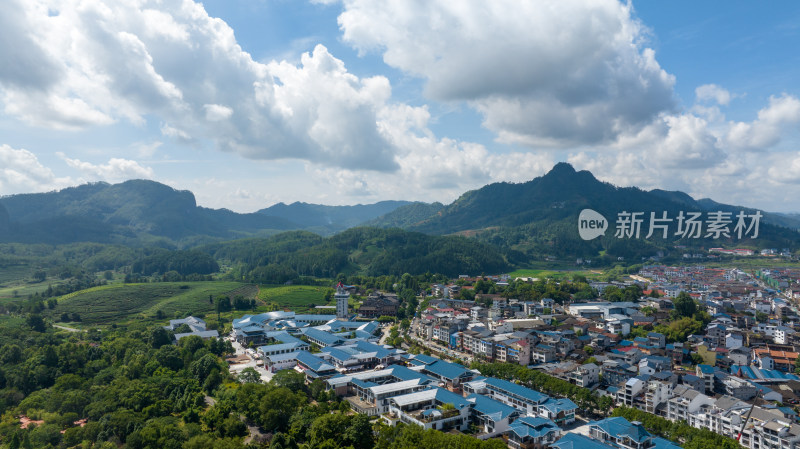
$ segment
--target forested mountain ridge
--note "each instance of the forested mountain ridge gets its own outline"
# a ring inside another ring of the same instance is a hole
[[[453,276],[463,273],[495,273],[507,270],[511,265],[508,260],[508,256],[495,246],[459,236],[434,236],[397,229],[383,229],[360,227],[349,229],[326,239],[305,231],[288,232],[262,239],[248,239],[210,244],[199,248],[216,259],[239,266],[240,273],[236,277],[264,283],[286,282],[301,276],[334,277],[339,273],[359,273],[369,275],[396,273],[422,274],[427,272],[447,274]]]
[[[232,239],[239,232],[254,232],[266,229],[281,230],[293,229],[297,226],[281,218],[269,217],[258,214],[238,214],[224,209],[216,210],[198,207],[194,195],[188,191],[180,191],[156,182],[144,180],[131,180],[119,184],[93,183],[46,193],[13,195],[0,198],[0,204],[7,210],[11,224],[11,232],[0,237],[1,241],[17,241],[31,243],[63,243],[83,241],[131,243],[137,241],[142,234],[176,240],[201,235]]]
[[[192,192],[174,189],[161,183],[145,180],[131,180],[119,184],[93,183],[45,193],[9,195],[0,199],[0,242],[46,243],[55,244],[78,242],[122,243],[138,246],[150,244],[157,239],[166,239],[166,245],[192,246],[210,239],[227,239],[269,235],[288,230],[305,229],[324,235],[328,235],[360,224],[409,203],[402,201],[384,201],[374,204],[347,206],[328,206],[304,203],[278,204],[255,213],[238,213],[225,209],[212,209],[198,206]]]
[[[367,221],[391,212],[399,207],[410,204],[408,201],[393,201],[389,200],[370,204],[363,204],[339,206],[332,206],[299,202],[288,204],[282,202],[256,212],[259,214],[281,218],[296,224],[300,228],[323,234],[331,234],[349,228],[361,225]]]
[[[0,242],[63,244],[78,242],[92,242],[141,247],[190,248],[218,241],[270,236],[286,231],[303,230],[326,236],[357,226],[403,229],[430,235],[458,234],[476,238],[480,243],[494,245],[507,262],[516,263],[552,256],[564,259],[577,257],[594,258],[606,254],[608,258],[649,256],[680,245],[701,249],[713,246],[743,246],[755,248],[798,248],[800,219],[797,215],[763,213],[758,240],[719,239],[680,239],[672,235],[667,239],[613,239],[615,220],[620,211],[666,213],[673,218],[681,211],[718,211],[755,213],[752,209],[721,204],[709,199],[696,200],[684,193],[660,190],[645,191],[635,187],[618,187],[599,181],[589,171],[576,171],[570,164],[558,163],[548,174],[522,183],[494,183],[465,193],[451,204],[393,201],[351,206],[327,206],[307,203],[277,204],[255,213],[241,214],[228,210],[199,207],[193,194],[152,181],[132,180],[118,184],[94,183],[47,193],[13,195],[0,198]],[[611,229],[603,237],[586,242],[577,235],[578,212],[586,208],[596,210],[608,219]],[[373,260],[366,264],[358,262],[359,270],[370,270]],[[343,265],[329,260],[325,266]],[[410,244],[404,239],[394,239],[401,244]],[[316,244],[333,245],[328,241]]]
[[[548,174],[523,183],[494,183],[465,193],[452,203],[441,208],[432,208],[427,218],[419,215],[420,207],[415,204],[404,206],[370,223],[384,227],[399,226],[405,229],[432,234],[462,234],[476,237],[482,241],[526,253],[528,257],[539,258],[549,255],[560,257],[593,257],[602,254],[617,257],[634,257],[652,255],[676,244],[701,247],[741,245],[757,248],[798,248],[800,222],[794,216],[762,212],[759,239],[679,239],[673,233],[666,239],[617,239],[613,237],[616,217],[619,212],[643,212],[648,219],[651,211],[660,214],[664,212],[674,219],[680,211],[708,212],[713,211],[756,213],[753,209],[721,204],[707,199],[695,200],[685,193],[659,190],[645,191],[635,187],[619,187],[597,180],[589,171],[576,171],[568,163],[558,163]],[[606,232],[606,236],[592,241],[584,241],[578,236],[577,219],[580,211],[586,208],[596,210],[608,219],[611,230]]]

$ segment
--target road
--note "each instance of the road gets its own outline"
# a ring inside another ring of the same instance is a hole
[[[379,344],[382,345],[386,344],[386,340],[389,338],[391,326],[388,326],[388,325],[383,328],[382,333],[381,339],[379,340]]]
[[[53,327],[60,329],[65,330],[69,332],[85,332],[85,330],[78,329],[65,326],[61,325],[53,324]]]

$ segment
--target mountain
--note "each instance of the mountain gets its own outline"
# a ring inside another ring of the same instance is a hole
[[[7,235],[0,236],[0,240],[34,243],[62,243],[82,241],[133,243],[143,239],[164,238],[175,241],[202,236],[218,238],[229,238],[265,230],[286,230],[298,227],[285,219],[257,214],[238,214],[224,209],[217,210],[198,207],[194,195],[188,191],[180,191],[156,182],[144,180],[131,180],[119,184],[93,183],[46,193],[14,195],[0,198],[0,205],[7,211],[11,230]]]
[[[322,234],[330,234],[359,225],[380,216],[390,213],[399,207],[411,204],[407,201],[382,201],[377,203],[363,205],[333,206],[296,202],[291,204],[279,203],[268,208],[257,211],[258,214],[280,218],[296,224],[301,228]]]
[[[614,257],[633,258],[667,251],[677,244],[704,249],[713,246],[742,246],[756,248],[797,248],[800,238],[793,216],[764,213],[758,239],[743,239],[679,238],[674,235],[677,225],[674,221],[680,211],[705,213],[717,210],[736,213],[743,210],[748,214],[756,212],[752,209],[720,204],[707,200],[695,200],[685,193],[660,190],[645,191],[635,187],[622,188],[597,180],[589,171],[576,171],[568,163],[559,163],[545,175],[523,183],[495,183],[465,193],[452,203],[442,208],[432,208],[427,217],[419,215],[420,206],[406,205],[371,222],[383,227],[398,226],[405,229],[432,234],[459,234],[476,237],[480,240],[523,253],[526,258],[552,255],[560,257]],[[660,217],[663,212],[674,219],[668,238],[632,239],[614,237],[617,214],[623,212],[642,212],[645,219],[641,237],[646,235],[651,211]],[[593,209],[608,219],[610,231],[603,237],[586,242],[578,236],[577,218],[582,209]]]
[[[496,273],[506,271],[510,266],[502,250],[492,245],[459,236],[436,236],[396,229],[383,229],[364,227],[355,227],[329,237],[324,237],[304,231],[285,232],[268,238],[248,239],[215,243],[197,248],[217,259],[234,266],[243,265],[237,279],[245,278],[253,282],[270,283],[282,283],[303,276],[335,277],[339,273],[356,273],[368,275],[441,273],[453,276],[463,273]]]
[[[278,264],[283,272],[309,273],[315,265],[359,272],[377,272],[388,266],[409,271],[431,266],[432,259],[450,268],[499,266],[493,256],[474,265],[467,264],[471,251],[462,240],[426,240],[427,236],[461,234],[483,251],[500,251],[504,263],[521,264],[553,256],[560,259],[589,258],[611,263],[673,251],[676,246],[702,251],[714,246],[783,249],[800,247],[800,215],[763,213],[758,238],[681,238],[675,234],[679,212],[701,212],[704,219],[713,211],[730,212],[733,219],[740,210],[753,215],[756,210],[717,203],[709,199],[696,200],[683,192],[659,190],[645,191],[635,187],[622,188],[600,181],[587,171],[577,171],[569,164],[559,163],[547,174],[523,183],[495,183],[464,193],[451,204],[392,201],[350,206],[328,206],[304,203],[278,204],[251,214],[199,207],[193,194],[152,181],[134,180],[118,184],[94,183],[47,193],[13,195],[0,198],[0,242],[45,243],[97,242],[136,247],[190,248],[224,240],[271,236],[286,231],[308,230],[298,243],[292,236],[284,250],[292,252],[315,247],[308,257]],[[610,229],[601,237],[586,241],[579,236],[577,218],[582,209],[591,209],[604,216]],[[618,214],[623,212],[643,212],[641,238],[615,238]],[[667,237],[645,238],[651,212],[672,218],[672,228]],[[413,230],[412,236],[382,232],[375,236],[362,228],[356,233],[344,230],[359,226]],[[464,256],[463,265],[448,265],[441,256],[443,248],[458,248]],[[353,235],[373,243],[366,246],[351,240],[347,248],[337,246],[338,239],[350,239]],[[403,246],[432,253],[429,259],[412,257]],[[317,240],[331,234],[331,240]]]
[[[362,224],[365,226],[371,226],[385,228],[407,228],[417,225],[439,213],[445,206],[441,203],[437,202],[433,203],[415,202],[398,208],[393,211]]]
[[[9,215],[6,209],[0,203],[0,232],[7,232],[10,223],[9,216]]]

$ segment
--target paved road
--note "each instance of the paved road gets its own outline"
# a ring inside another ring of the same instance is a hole
[[[85,332],[85,330],[78,329],[65,326],[61,325],[53,324],[53,327],[71,332]]]

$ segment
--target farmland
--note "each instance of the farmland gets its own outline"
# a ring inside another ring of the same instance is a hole
[[[550,277],[553,278],[559,278],[570,277],[574,275],[583,275],[590,279],[599,275],[590,271],[582,270],[557,270],[559,271],[540,269],[520,269],[509,273],[510,278],[513,279],[517,277],[530,277],[542,279]]]
[[[180,282],[166,283],[130,284],[112,284],[88,289],[62,296],[54,308],[44,313],[50,318],[56,320],[64,313],[79,313],[82,322],[89,324],[110,324],[121,323],[133,319],[152,319],[160,309],[166,319],[193,314],[205,314],[215,310],[214,304],[209,300],[209,296],[228,295],[246,285],[238,282]]]
[[[287,308],[299,312],[303,312],[313,308],[313,306],[328,305],[332,302],[325,300],[325,295],[329,288],[317,286],[308,286],[300,285],[282,286],[261,286],[259,291],[258,298],[269,305],[273,305],[279,309]]]

